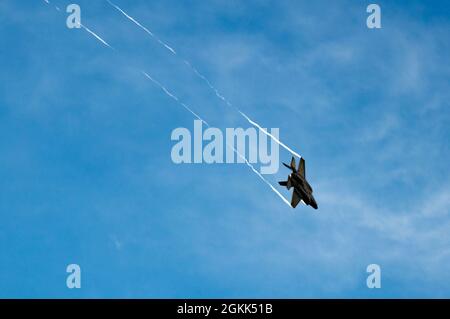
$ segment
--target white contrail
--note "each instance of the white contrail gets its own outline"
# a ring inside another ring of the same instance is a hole
[[[252,171],[260,177],[276,194],[290,207],[292,207],[289,201],[276,189],[275,188],[268,180],[263,177],[261,173],[257,171],[251,163],[233,147],[231,145],[227,144],[227,146],[231,148],[238,156],[244,160],[248,167],[249,166],[252,170]]]
[[[209,124],[199,116],[189,107],[184,103],[179,100],[177,96],[176,96],[172,93],[164,86],[159,82],[150,76],[147,72],[143,71],[141,71],[141,73],[155,84],[161,89],[162,89],[164,93],[177,102],[198,119],[205,123],[208,127],[209,125]]]
[[[206,83],[211,90],[213,90],[216,96],[226,103],[227,103],[227,105],[231,107],[232,106],[230,102],[226,100],[226,98],[222,95],[220,93],[203,74],[200,73],[189,61],[185,60],[183,62],[199,77]]]
[[[193,66],[189,61],[185,60],[184,59],[184,63],[190,67],[194,72],[197,76],[204,80],[211,90],[213,90],[216,96],[226,103],[229,107],[233,107],[251,124],[255,126],[265,134],[271,138],[278,144],[284,148],[288,151],[293,155],[298,156],[296,157],[301,158],[301,156],[286,145],[283,143],[277,138],[271,134],[266,130],[260,126],[260,125],[253,121],[246,115],[236,107],[231,104],[218,90],[218,89],[213,86],[210,81]]]
[[[113,3],[109,0],[106,0],[109,4],[115,8],[120,12],[126,17],[138,26],[148,34],[153,37],[156,41],[167,49],[172,53],[176,55],[176,51],[166,43],[164,42],[159,38],[152,32],[132,17],[129,15],[119,7]]]
[[[207,127],[211,127],[207,122],[200,117],[194,112],[185,104],[179,100],[179,98],[172,93],[164,86],[159,82],[153,78],[145,71],[141,71],[144,76],[146,77],[159,87],[167,95],[175,101],[182,106],[192,114],[198,119],[202,121]],[[227,143],[227,146],[231,148],[238,156],[244,160],[247,166],[251,168],[253,172],[269,186],[287,205],[291,207],[290,203],[268,180],[263,177],[261,173],[259,173],[249,161],[233,147]]]
[[[141,71],[143,75],[149,79],[161,89],[162,89],[164,93],[174,100],[188,111],[198,119],[202,121],[207,127],[211,126],[204,120],[199,116],[190,108],[184,103],[179,100],[178,97],[173,94],[164,86],[159,82],[153,78],[145,71]],[[226,145],[231,148],[237,155],[244,160],[248,167],[250,167],[254,173],[264,181],[287,205],[291,207],[289,201],[268,181],[257,171],[251,163],[233,147],[228,144]],[[94,32],[82,24],[80,22],[80,26],[89,33],[106,46],[114,50],[115,49],[111,46],[103,39]],[[149,33],[149,34],[153,35],[149,30],[142,26],[136,21],[127,15],[121,9],[117,7],[118,11],[119,10],[134,22]],[[191,66],[192,69],[201,77],[210,84],[206,77],[200,74],[196,69]],[[168,46],[159,40],[159,42],[167,47],[172,53],[176,54],[176,52]],[[226,101],[224,97],[221,97],[219,93],[215,90],[218,97]],[[48,4],[50,4],[49,0],[43,0]],[[107,0],[111,5],[115,6],[108,0]],[[58,7],[54,7],[59,11],[60,11]],[[211,85],[210,85],[213,89],[215,88]]]
[[[270,137],[281,146],[285,148],[287,150],[293,155],[298,156],[296,157],[301,158],[301,156],[297,153],[291,149],[270,133],[255,122],[250,119],[249,117],[239,110],[237,111],[250,123],[255,126],[259,129],[265,134]]]
[[[80,22],[79,25],[86,31],[93,36],[103,44],[111,49],[113,49],[114,50],[112,46],[111,46],[103,39],[94,32]]]
[[[90,29],[84,25],[80,22],[77,23],[80,25],[81,29],[82,28],[97,39],[99,41],[106,46],[114,50],[114,48],[110,45],[103,39],[98,35]],[[50,5],[50,1],[48,0],[43,0],[46,4]],[[55,9],[60,12],[60,8],[57,6],[55,6]]]
[[[51,4],[49,0],[43,0],[46,4],[50,5]],[[59,7],[55,5],[56,6],[54,6],[57,11],[60,11],[60,8]]]
[[[131,16],[118,6],[110,1],[111,0],[106,0],[109,4],[121,13],[127,18],[138,26],[157,41],[160,44],[170,51],[175,55],[177,54],[175,50],[166,43],[162,41],[162,40],[146,27],[144,26],[134,18]],[[228,102],[223,95],[222,96],[219,92],[204,75],[199,72],[189,61],[183,60],[184,63],[199,77],[206,82],[206,83],[214,92],[216,96],[225,102],[231,107],[231,103]]]
[[[197,76],[203,80],[219,99],[226,103],[228,107],[233,107],[253,125],[260,129],[265,134],[274,140],[278,144],[284,148],[288,151],[293,155],[301,159],[301,156],[283,143],[277,138],[268,132],[255,122],[250,119],[242,112],[238,108],[234,106],[221,94],[217,88],[213,86],[211,82],[201,73],[187,60],[182,60]],[[126,17],[142,29],[151,36],[158,42],[169,50],[174,54],[176,54],[175,50],[162,41],[152,32],[148,28],[144,26],[118,6],[110,1],[111,0],[106,0],[108,3],[120,12]]]

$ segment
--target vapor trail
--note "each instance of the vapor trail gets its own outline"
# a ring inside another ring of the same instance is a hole
[[[225,97],[222,95],[220,93],[203,74],[200,73],[189,61],[185,60],[183,62],[199,77],[207,84],[210,89],[214,91],[215,95],[223,101],[229,106],[231,107],[233,105],[228,101],[227,101]]]
[[[188,107],[188,106],[179,100],[180,99],[168,90],[161,83],[154,79],[145,71],[141,71],[143,75],[159,87],[164,93],[186,109],[198,119],[202,121],[207,127],[211,126]],[[289,202],[268,180],[263,177],[261,173],[257,171],[251,163],[241,154],[233,147],[227,143],[227,146],[231,148],[240,158],[244,160],[247,166],[251,168],[253,172],[271,188],[287,205],[291,207]]]
[[[241,115],[245,117],[248,122],[255,126],[265,134],[274,140],[278,144],[284,148],[288,151],[293,155],[301,159],[301,156],[264,129],[259,125],[253,121],[236,107],[231,104],[208,79],[208,78],[201,73],[187,60],[182,61],[200,78],[201,78],[214,93],[215,95],[230,107],[234,107]],[[176,55],[176,51],[161,40],[152,32],[148,28],[144,26],[118,6],[110,1],[111,0],[106,0],[109,4],[142,29],[167,49]]]
[[[184,103],[179,100],[178,97],[173,94],[164,86],[159,82],[151,77],[147,72],[141,71],[144,76],[146,77],[161,89],[167,95],[174,100],[188,111],[198,119],[202,121],[207,127],[211,126],[204,120],[199,116],[190,108]],[[227,144],[228,147],[232,148],[235,153],[241,158],[245,161],[245,162],[252,170],[259,177],[289,206],[291,205],[287,200],[279,191],[275,189],[273,185],[262,176],[246,158],[242,155],[233,147]],[[114,50],[115,49],[94,32],[85,26],[80,23],[80,26],[102,43],[106,46]],[[121,10],[117,7],[118,11],[119,10],[134,22],[146,30],[146,31],[157,39],[149,30],[142,26],[136,21],[127,15]],[[196,69],[191,66],[194,71],[200,76],[204,78],[209,84],[209,81],[199,73]],[[167,46],[166,46],[172,53],[177,54],[174,50]],[[50,4],[49,0],[43,0],[48,4]],[[56,10],[60,11],[58,7],[54,6]],[[114,6],[109,0],[107,0],[110,4]],[[163,41],[159,41],[160,43],[164,45]],[[220,94],[216,91],[217,94],[220,98]],[[221,98],[226,101],[223,97]]]
[[[265,134],[270,137],[281,146],[283,147],[287,150],[292,154],[300,158],[301,158],[301,156],[287,146],[266,130],[263,128],[258,124],[250,119],[249,117],[239,110],[237,111],[250,123],[255,126],[259,129]]]
[[[111,46],[103,39],[94,32],[87,27],[80,23],[78,24],[86,31],[93,36],[103,44],[111,49],[113,49],[114,50],[112,46]]]
[[[110,45],[103,39],[98,35],[90,29],[84,25],[80,22],[79,23],[80,27],[93,36],[99,41],[106,46],[114,50],[114,48]],[[43,0],[46,4],[50,5],[51,4],[49,0]],[[59,7],[55,5],[55,9],[60,12],[61,11]]]
[[[199,116],[190,108],[184,103],[179,100],[178,97],[173,94],[164,86],[159,82],[150,76],[147,72],[143,71],[141,71],[144,76],[146,77],[155,84],[161,89],[162,89],[164,93],[177,102],[198,119],[205,123],[208,127],[209,125],[209,124]]]
[[[48,0],[43,0],[46,4],[50,5],[50,1]],[[60,8],[59,7],[55,5],[56,6],[54,6],[57,11],[60,11]]]
[[[293,155],[299,157],[297,158],[301,158],[301,156],[286,145],[283,143],[277,138],[271,134],[266,130],[263,128],[258,124],[252,120],[245,114],[236,107],[235,107],[222,95],[220,93],[203,74],[200,73],[189,61],[185,60],[184,59],[184,63],[190,67],[194,72],[195,74],[205,81],[205,82],[209,87],[209,88],[213,90],[216,96],[226,103],[229,107],[234,107],[236,110],[238,112],[251,124],[255,126],[260,130],[266,135],[273,139],[275,142],[284,148],[288,151]]]
[[[167,49],[172,53],[176,55],[176,51],[171,47],[160,39],[152,32],[132,17],[129,15],[119,7],[110,1],[106,0],[108,3],[120,12],[127,18],[130,20],[142,29],[148,34],[153,37],[156,41]]]
[[[227,144],[227,146],[231,148],[238,156],[244,160],[248,167],[249,166],[252,170],[252,171],[260,177],[276,194],[290,207],[291,207],[291,205],[289,201],[276,189],[275,188],[268,180],[264,178],[262,174],[258,172],[250,162],[233,147],[231,145]]]

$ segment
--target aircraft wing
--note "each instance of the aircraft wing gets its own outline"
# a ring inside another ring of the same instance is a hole
[[[291,202],[291,206],[294,208],[296,207],[301,200],[300,196],[299,196],[295,190],[294,189]]]

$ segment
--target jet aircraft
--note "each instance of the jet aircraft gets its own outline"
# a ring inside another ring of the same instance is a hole
[[[292,173],[288,177],[288,181],[281,181],[278,183],[282,186],[286,186],[288,190],[292,187],[294,188],[292,196],[291,205],[294,209],[301,200],[307,205],[311,206],[315,209],[319,208],[313,195],[313,190],[312,188],[306,179],[305,170],[305,160],[301,157],[298,169],[296,167],[295,159],[296,158],[292,157],[290,165],[283,163],[283,165],[290,169],[291,169]]]

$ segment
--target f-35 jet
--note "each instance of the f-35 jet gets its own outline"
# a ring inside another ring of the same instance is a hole
[[[319,208],[312,194],[313,190],[309,183],[307,182],[305,172],[305,160],[301,157],[298,169],[296,167],[295,159],[296,158],[292,157],[290,165],[284,163],[282,164],[293,171],[288,177],[288,181],[281,181],[278,183],[282,186],[286,186],[288,190],[292,187],[294,188],[292,196],[291,205],[294,209],[300,201],[303,201],[306,205],[310,205],[315,209]]]

